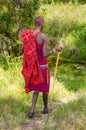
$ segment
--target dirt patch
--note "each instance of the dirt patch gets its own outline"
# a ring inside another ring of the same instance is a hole
[[[47,115],[45,116],[46,118],[44,118],[44,116],[39,117],[35,117],[32,119],[28,119],[23,125],[22,130],[42,130],[45,124],[45,120],[47,117]]]

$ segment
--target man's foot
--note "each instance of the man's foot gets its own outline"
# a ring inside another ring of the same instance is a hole
[[[47,109],[46,111],[45,108],[42,112],[42,114],[48,114],[49,113]]]
[[[42,114],[47,114],[51,112],[53,110],[51,109],[43,109]]]
[[[28,113],[29,118],[33,118],[34,117],[34,113],[30,112],[31,113]]]

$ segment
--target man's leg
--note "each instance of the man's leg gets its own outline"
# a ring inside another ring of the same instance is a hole
[[[48,93],[43,93],[43,98],[44,106],[44,110],[42,110],[48,112]]]
[[[39,92],[34,92],[33,95],[32,102],[31,113],[34,113],[35,107],[38,97]]]
[[[34,92],[33,95],[32,101],[32,105],[30,113],[27,115],[31,118],[33,118],[35,109],[35,107],[38,97],[39,92]]]

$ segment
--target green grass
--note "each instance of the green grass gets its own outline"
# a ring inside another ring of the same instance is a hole
[[[24,92],[24,82],[23,78],[21,74],[21,57],[17,57],[19,58],[15,58],[9,62],[9,60],[5,59],[4,62],[1,58],[0,61],[0,130],[55,130],[86,130],[86,75],[86,65],[74,64],[75,63],[69,64],[60,62],[57,71],[57,75],[55,85],[53,89],[54,89],[52,101],[52,106],[51,104],[50,99],[51,95],[51,91],[50,90],[49,97],[49,105],[50,109],[52,107],[52,113],[49,114],[49,117],[47,121],[47,115],[42,116],[41,112],[43,108],[42,94],[39,95],[39,98],[37,103],[36,110],[35,120],[32,120],[28,119],[27,114],[30,110],[32,98],[32,93],[29,93],[27,96]],[[84,59],[83,56],[86,58],[85,46],[86,39],[85,41],[86,32],[84,28],[85,28],[86,18],[86,4],[81,5],[65,4],[58,4],[54,5],[42,5],[39,10],[38,14],[44,16],[46,21],[46,27],[44,31],[49,34],[49,38],[50,36],[52,42],[56,44],[59,40],[60,36],[60,32],[63,30],[64,31],[63,40],[69,48],[72,47],[79,47],[77,52],[72,55],[69,51],[63,52],[63,54],[68,60],[72,59]],[[53,55],[49,60],[49,65],[54,66],[56,57]],[[54,68],[53,66],[52,70],[50,67],[51,73],[51,89],[53,86],[53,80]],[[82,48],[81,52],[79,49]],[[83,54],[82,52],[83,49]]]
[[[43,105],[42,96],[40,93],[36,108],[36,115],[35,115],[37,119],[32,121],[28,119],[27,114],[30,110],[31,104],[32,93],[31,93],[27,95],[24,93],[24,83],[23,78],[21,74],[21,64],[20,59],[18,62],[14,61],[13,63],[9,64],[9,69],[4,69],[4,66],[1,65],[0,70],[0,126],[1,130],[22,130],[22,128],[29,128],[30,126],[30,129],[35,130],[36,126],[36,123],[39,127],[39,130],[76,130],[85,130],[86,126],[86,99],[85,101],[86,95],[86,70],[86,66],[85,65],[83,69],[77,70],[78,69],[73,70],[72,67],[77,65],[75,64],[65,64],[58,66],[57,80],[56,81],[54,89],[52,105],[52,109],[53,109],[52,113],[50,113],[48,121],[47,120],[47,116],[42,116],[41,112],[43,108]],[[53,78],[53,73],[54,69],[52,69],[51,72],[51,86],[52,88]],[[49,107],[51,107],[51,104],[49,100]],[[77,88],[76,84],[77,85],[79,86]],[[49,98],[51,93],[50,91]],[[41,122],[41,127],[40,125]]]
[[[68,4],[58,3],[54,5],[48,5],[46,4],[41,6],[38,12],[38,15],[42,15],[43,16],[45,20],[45,24],[46,26],[44,30],[45,33],[47,33],[50,39],[50,47],[54,46],[55,44],[59,43],[61,33],[63,33],[63,43],[64,43],[66,47],[62,53],[62,57],[67,58],[73,60],[77,60],[82,61],[82,60],[86,61],[86,34],[85,36],[86,32],[86,4],[81,5],[79,4]],[[52,57],[51,59],[53,59]]]

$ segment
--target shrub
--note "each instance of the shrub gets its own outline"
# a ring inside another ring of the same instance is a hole
[[[57,4],[52,6],[48,5],[42,6],[41,7],[39,11],[39,15],[45,16],[44,17],[46,22],[46,26],[44,30],[44,32],[48,34],[49,36],[50,41],[49,48],[53,48],[58,42],[59,45],[60,35],[63,31],[63,42],[65,43],[66,47],[62,52],[61,59],[64,59],[65,61],[69,61],[83,62],[83,64],[86,60],[86,43],[85,45],[86,37],[86,28],[85,11],[86,13],[85,8],[86,8],[85,5],[66,4],[61,3],[63,4]],[[51,67],[56,59],[56,55],[55,55],[48,58],[49,60]],[[81,13],[80,11],[81,9]],[[53,60],[54,58],[54,62]]]
[[[0,32],[1,36],[0,34],[0,39],[2,39],[4,44],[3,45],[3,49],[5,44],[6,48],[5,51],[8,51],[9,55],[14,56],[19,56],[20,54],[19,50],[21,45],[17,44],[17,39],[19,39],[19,33],[20,33],[22,29],[27,28],[31,28],[33,25],[33,20],[36,14],[36,12],[39,6],[39,0],[28,0],[23,3],[22,2],[23,6],[22,8],[18,8],[16,5],[14,0],[9,0],[11,1],[6,0],[6,1],[1,0],[0,3]]]
[[[74,33],[72,34],[74,38],[75,38],[74,43],[76,46],[76,52],[79,60],[86,60],[86,28],[84,27],[85,28],[80,28],[82,29],[76,32],[72,32]]]

